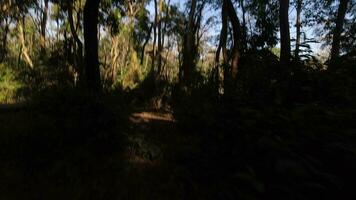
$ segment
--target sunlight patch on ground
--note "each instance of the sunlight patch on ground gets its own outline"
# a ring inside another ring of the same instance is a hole
[[[173,113],[164,112],[166,113],[142,112],[137,112],[139,113],[134,113],[130,118],[131,121],[135,123],[146,122],[155,121],[153,120],[160,121],[171,122],[175,122],[175,120],[172,114]]]
[[[124,157],[125,159],[134,166],[141,169],[145,169],[154,167],[158,165],[159,163],[159,161],[157,160],[151,160],[147,158],[144,157],[146,156],[139,155],[134,151],[131,149],[129,149],[125,152]]]

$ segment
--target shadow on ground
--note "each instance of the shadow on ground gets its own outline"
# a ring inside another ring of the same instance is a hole
[[[171,111],[159,111],[151,109],[133,109],[127,108],[123,111],[113,105],[109,107],[99,103],[86,103],[77,101],[72,106],[64,105],[33,105],[25,106],[3,105],[0,110],[0,163],[0,199],[180,199],[195,198],[194,185],[187,168],[183,166],[186,159],[195,149],[197,141],[193,138],[181,135]]]

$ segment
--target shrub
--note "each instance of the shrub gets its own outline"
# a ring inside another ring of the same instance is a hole
[[[23,84],[19,81],[17,77],[17,73],[8,66],[9,65],[4,64],[0,64],[0,103],[10,103],[15,101],[19,98],[18,95],[18,90],[23,87]]]

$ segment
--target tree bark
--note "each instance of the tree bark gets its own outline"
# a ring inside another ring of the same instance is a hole
[[[4,19],[5,23],[4,31],[1,43],[1,49],[0,62],[3,62],[5,60],[7,53],[7,43],[9,31],[9,26],[10,24],[8,19],[7,17]]]
[[[301,14],[302,4],[302,0],[295,0],[297,1],[296,10],[296,39],[295,56],[295,60],[298,62],[300,60],[299,53],[300,52],[301,28],[302,24],[301,23]]]
[[[77,47],[74,51],[76,51],[75,59],[75,64],[78,66],[74,66],[77,68],[79,75],[79,81],[83,76],[83,44],[78,35],[74,24],[73,17],[73,5],[71,0],[67,0],[68,4],[68,20],[71,33],[72,36],[75,42]],[[79,23],[79,18],[78,16],[78,22],[76,23]]]
[[[191,2],[189,14],[188,25],[184,35],[183,46],[183,56],[182,71],[183,73],[181,74],[182,78],[181,79],[187,84],[189,84],[191,78],[192,70],[195,64],[194,62],[195,58],[194,51],[193,53],[193,48],[195,48],[195,31],[194,33],[195,27],[194,16],[196,12],[197,2],[197,0],[192,0]]]
[[[224,78],[225,77],[227,76],[226,64],[227,62],[227,46],[226,48],[227,43],[228,23],[228,19],[226,6],[226,2],[224,0],[221,11],[221,14],[222,26],[220,34],[219,46],[218,46],[215,57],[216,68],[215,73],[215,80],[217,84],[217,93],[219,89],[220,79],[220,69],[219,71],[220,63],[220,57],[221,51],[223,56]],[[225,78],[224,79],[225,82]]]
[[[339,4],[337,17],[336,21],[336,25],[335,29],[333,33],[333,39],[331,53],[331,61],[335,61],[336,58],[339,57],[340,52],[340,48],[341,34],[342,34],[345,17],[346,14],[349,1],[350,0],[340,0],[340,4]]]
[[[231,74],[233,79],[236,79],[238,69],[240,54],[241,43],[242,35],[241,27],[237,14],[231,1],[232,0],[223,0],[226,1],[226,7],[228,11],[228,15],[231,21],[233,32],[233,40],[234,42],[232,51],[231,56]]]
[[[157,76],[159,76],[161,72],[162,64],[162,53],[163,47],[162,38],[162,16],[163,0],[159,0],[158,17],[157,30],[158,28],[158,44],[157,55],[158,59],[157,68]]]
[[[227,42],[228,24],[228,19],[226,5],[225,1],[224,0],[222,7],[221,17],[222,21],[222,26],[221,30],[220,35],[219,45],[216,54],[215,61],[219,66],[220,59],[220,55],[222,50],[223,56],[223,64],[226,64],[227,60],[227,48],[226,46]]]
[[[290,51],[291,53],[290,38],[289,19],[289,0],[279,0],[280,6],[279,14],[280,22],[280,38],[281,42],[280,57],[280,61],[285,64],[289,62],[290,60]]]
[[[23,27],[25,26],[25,17],[22,17],[22,21],[18,23],[18,27],[19,29],[18,34],[21,44],[21,52],[22,50],[21,54],[24,56],[25,60],[25,61],[30,67],[32,70],[34,67],[34,65],[28,53],[28,50],[26,46],[25,37],[25,31]]]
[[[240,0],[240,4],[242,13],[242,47],[243,51],[246,51],[247,49],[247,34],[246,17],[246,9],[244,4],[244,0]]]
[[[153,28],[153,24],[151,24],[148,34],[142,48],[141,54],[141,58],[140,60],[141,66],[144,62],[145,50],[148,43],[151,37],[152,30]]]
[[[158,5],[157,0],[154,0],[155,14],[155,16],[153,28],[154,36],[153,40],[152,61],[152,67],[151,71],[154,72],[155,70],[156,53],[156,47],[157,35],[157,31],[158,15]]]
[[[48,8],[49,0],[44,0],[44,8],[42,10],[41,30],[40,43],[40,53],[42,57],[46,54],[46,31],[48,15]]]
[[[97,92],[101,92],[101,86],[100,73],[98,53],[98,22],[99,8],[100,0],[87,0],[85,4],[84,11],[84,30],[85,52],[85,66],[86,66],[85,70],[86,76],[87,86],[90,91]]]

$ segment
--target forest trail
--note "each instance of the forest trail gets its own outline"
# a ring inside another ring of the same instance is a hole
[[[139,165],[146,164],[151,165],[154,163],[166,162],[169,154],[173,153],[175,148],[179,146],[183,138],[178,126],[171,110],[159,110],[143,108],[137,108],[129,117],[129,126],[128,135],[129,145],[126,154],[129,160]]]
[[[173,115],[172,111],[165,111],[145,109],[140,109],[132,114],[130,118],[130,121],[134,123],[149,122],[155,121],[159,121],[166,122],[175,123],[176,121]]]
[[[117,142],[110,142],[118,138],[114,137],[107,140],[97,137],[93,143],[85,138],[86,133],[78,136],[78,140],[63,127],[72,125],[72,120],[81,120],[76,118],[71,118],[63,122],[65,116],[39,111],[33,112],[26,109],[14,112],[14,109],[7,109],[6,115],[0,112],[1,144],[1,153],[6,156],[1,157],[0,176],[4,177],[0,182],[4,187],[5,193],[0,194],[0,199],[29,199],[25,197],[38,198],[38,194],[44,195],[44,199],[67,199],[74,196],[79,196],[72,199],[87,199],[94,195],[99,200],[102,194],[110,197],[105,199],[178,199],[185,192],[186,188],[178,188],[183,184],[189,188],[193,181],[189,177],[189,170],[185,165],[185,160],[197,147],[196,139],[181,130],[171,110],[158,110],[143,108],[136,108],[128,115],[122,114],[118,126],[111,130],[122,135],[121,147],[116,148]],[[58,140],[71,142],[66,145],[62,145]],[[58,196],[57,191],[63,194]],[[32,170],[39,167],[39,170]],[[109,150],[99,150],[103,148]],[[181,177],[186,177],[183,181]]]

